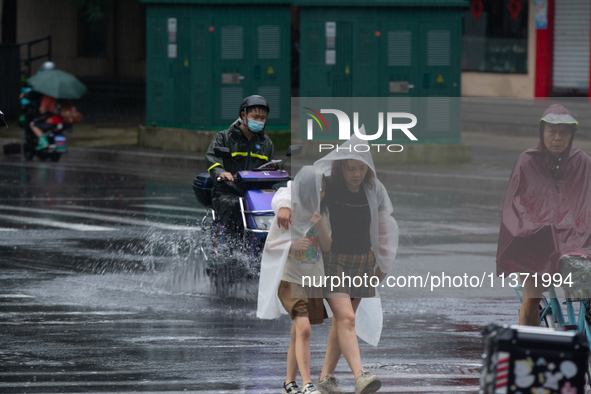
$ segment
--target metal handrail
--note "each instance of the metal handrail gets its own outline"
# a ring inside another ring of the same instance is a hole
[[[49,34],[48,36],[29,41],[30,42],[23,43],[18,45],[22,46],[27,45],[27,58],[21,61],[21,63],[28,67],[28,75],[31,76],[31,68],[32,62],[40,59],[47,58],[50,62],[52,59],[52,38]],[[47,53],[40,55],[32,56],[32,46],[39,43],[43,42],[47,40]]]

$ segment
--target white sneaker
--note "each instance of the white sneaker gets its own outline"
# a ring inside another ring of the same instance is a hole
[[[313,384],[311,381],[304,386],[302,393],[305,394],[320,394],[320,393]]]
[[[283,385],[283,387],[282,394],[302,394],[302,392],[295,381]]]

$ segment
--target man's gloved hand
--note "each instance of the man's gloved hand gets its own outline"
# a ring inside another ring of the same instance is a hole
[[[229,172],[224,172],[219,175],[219,178],[226,179],[230,182],[230,183],[234,181],[234,179],[231,173]]]
[[[284,228],[287,230],[292,223],[291,218],[291,209],[286,207],[281,207],[283,208],[280,208],[277,214],[277,223],[279,228]]]
[[[262,168],[273,170],[277,169],[277,164],[273,163],[268,163],[261,166],[259,167]]]

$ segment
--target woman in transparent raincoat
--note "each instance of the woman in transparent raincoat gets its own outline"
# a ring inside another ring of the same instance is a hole
[[[340,283],[335,289],[336,280],[329,279],[325,288],[325,296],[333,313],[333,322],[327,343],[327,351],[322,372],[318,381],[318,389],[322,392],[343,392],[337,385],[334,372],[342,352],[356,378],[356,392],[369,393],[377,391],[382,384],[377,377],[363,370],[356,334],[371,345],[377,346],[381,335],[383,316],[376,284],[393,269],[398,243],[398,227],[392,215],[393,208],[384,186],[375,176],[376,172],[370,152],[357,152],[356,148],[366,144],[355,135],[336,150],[314,163],[314,167],[328,178],[325,202],[329,209],[332,232],[332,250],[324,257],[325,275],[343,280],[343,276],[368,277],[368,281],[359,286]],[[274,199],[274,210],[291,206],[289,202],[290,195],[289,190],[279,191]],[[379,278],[369,280],[373,275]],[[359,132],[364,133],[363,127]]]

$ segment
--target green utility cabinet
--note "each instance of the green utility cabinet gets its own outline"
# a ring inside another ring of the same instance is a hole
[[[141,0],[146,4],[147,55],[146,68],[146,121],[148,125],[168,126],[188,128],[215,129],[227,128],[238,116],[239,106],[244,97],[255,94],[263,95],[269,102],[271,109],[268,120],[268,128],[288,126],[290,117],[290,4],[277,1],[244,1],[236,0],[231,3],[212,0]]]
[[[468,4],[464,1],[386,1],[371,3],[382,5],[367,7],[368,2],[318,0],[297,2],[301,7],[301,19],[300,96],[305,97],[417,97],[438,96],[459,97],[461,74],[461,35],[463,7]],[[342,6],[347,5],[365,5],[364,7]]]
[[[454,143],[460,140],[460,112],[459,99],[451,99],[461,96],[461,53],[462,15],[469,2],[462,0],[387,0],[371,2],[352,0],[301,0],[295,2],[301,9],[300,39],[301,43],[300,68],[300,97],[386,97],[390,108],[396,112],[412,112],[420,121],[414,131],[420,130],[420,142]],[[373,122],[364,120],[366,126],[374,127]],[[360,109],[363,114],[363,103],[361,99]]]

